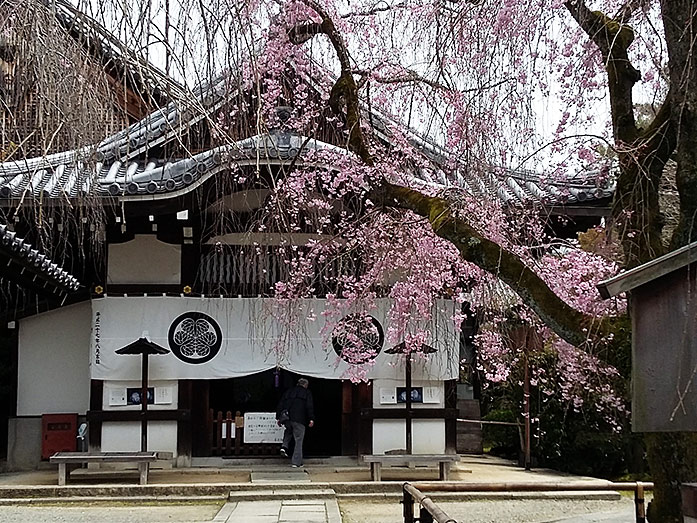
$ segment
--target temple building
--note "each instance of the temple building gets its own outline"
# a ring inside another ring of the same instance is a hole
[[[142,415],[147,417],[149,450],[171,452],[178,467],[196,464],[199,457],[276,455],[280,441],[273,415],[279,396],[301,376],[308,377],[315,398],[316,426],[305,436],[309,456],[377,454],[407,447],[405,424],[409,419],[414,453],[447,453],[459,450],[456,420],[466,401],[476,401],[460,379],[460,361],[472,340],[456,330],[451,319],[461,307],[445,296],[435,304],[429,343],[407,368],[401,348],[386,344],[388,298],[380,298],[373,309],[344,316],[328,337],[323,333],[326,295],[332,291],[332,275],[355,272],[356,259],[337,257],[331,266],[317,267],[317,295],[296,305],[301,327],[290,335],[276,322],[273,286],[289,277],[286,248],[302,248],[323,236],[310,228],[292,232],[272,228],[249,233],[271,194],[272,183],[290,170],[316,166],[318,152],[340,150],[345,141],[344,131],[319,113],[314,136],[303,136],[284,125],[295,105],[292,91],[278,99],[276,126],[261,133],[243,122],[229,127],[233,140],[217,141],[213,124],[247,93],[231,89],[231,72],[203,83],[185,97],[172,94],[182,86],[151,87],[165,77],[150,66],[150,96],[143,96],[144,85],[129,85],[114,98],[122,128],[95,145],[19,159],[11,156],[0,164],[0,233],[25,235],[27,242],[53,244],[52,258],[78,280],[67,275],[59,299],[22,300],[19,290],[3,303],[3,324],[11,329],[16,375],[16,400],[8,424],[8,465],[14,469],[37,467],[42,455],[42,415],[75,413],[79,422],[87,422],[89,449],[105,451],[139,450]],[[585,176],[570,184],[543,183],[533,174],[499,170],[446,177],[440,172],[419,170],[413,174],[427,184],[464,189],[483,198],[498,198],[510,206],[542,205],[551,216],[572,217],[576,228],[585,229],[607,214],[613,187],[598,185],[596,177]],[[140,412],[141,359],[115,352],[142,336],[168,350],[149,357],[146,415]],[[359,334],[371,357],[366,381],[354,385],[348,378],[349,364],[341,358],[343,346],[352,342],[346,332]],[[58,12],[73,34],[79,30],[94,42],[106,33],[67,23],[79,15],[64,5]],[[369,120],[377,136],[389,142],[389,118],[373,109]],[[437,159],[444,151],[419,137],[422,154]],[[128,56],[104,74],[116,75],[128,70]],[[306,79],[310,96],[321,96],[311,78]],[[287,91],[299,81],[291,71]],[[411,382],[411,397],[406,399],[407,379]],[[100,49],[114,49],[105,39]],[[471,336],[473,323],[464,328]]]

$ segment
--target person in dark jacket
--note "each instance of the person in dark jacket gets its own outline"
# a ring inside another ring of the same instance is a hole
[[[307,379],[300,377],[296,386],[285,391],[277,407],[276,418],[279,426],[284,425],[285,429],[281,450],[281,454],[287,458],[292,439],[295,444],[290,464],[295,467],[303,466],[303,443],[306,427],[314,427],[314,409],[312,393],[308,389],[309,383]],[[289,420],[283,422],[281,414],[287,409]]]

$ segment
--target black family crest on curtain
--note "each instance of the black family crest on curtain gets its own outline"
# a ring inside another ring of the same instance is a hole
[[[337,355],[350,364],[359,365],[375,359],[382,349],[384,341],[384,332],[382,326],[378,320],[372,316],[361,314],[350,314],[341,319],[334,328],[332,334],[332,346]]]
[[[193,364],[200,364],[208,362],[216,356],[222,346],[222,333],[219,325],[212,317],[200,312],[186,312],[175,319],[169,328],[168,341],[173,354],[182,361]]]

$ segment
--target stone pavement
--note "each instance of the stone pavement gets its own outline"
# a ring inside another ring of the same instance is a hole
[[[226,503],[213,521],[217,523],[341,523],[342,519],[336,497],[325,499],[295,499],[260,501],[243,501],[235,503],[230,502]]]

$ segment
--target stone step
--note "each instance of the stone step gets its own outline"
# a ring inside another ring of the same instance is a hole
[[[336,492],[332,489],[312,489],[274,488],[276,489],[237,490],[231,491],[227,501],[235,502],[272,500],[289,500],[330,499],[336,499]]]
[[[267,483],[263,484],[239,483],[231,485],[232,492],[252,492],[262,490],[306,491],[310,489],[323,490],[331,490],[336,493],[351,492],[362,492],[366,493],[375,492],[401,492],[403,481],[384,481],[380,482],[364,481],[356,482],[313,482],[309,488],[308,484],[296,483]]]
[[[146,485],[82,485],[78,484],[63,486],[0,486],[0,499],[49,498],[105,498],[109,499],[120,498],[154,498],[175,496],[186,497],[201,497],[212,496],[225,499],[233,482],[214,484],[168,484]]]

